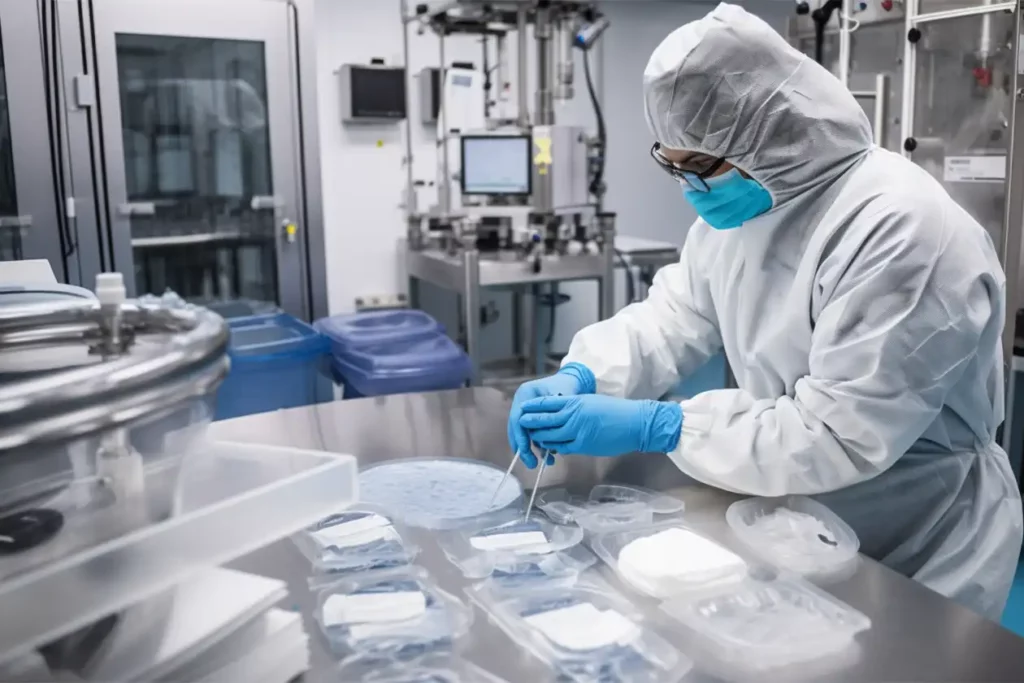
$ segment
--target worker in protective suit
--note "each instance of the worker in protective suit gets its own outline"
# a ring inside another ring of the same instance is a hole
[[[685,474],[720,489],[757,496],[811,495],[834,510],[858,532],[863,553],[995,620],[1002,612],[1020,551],[1022,532],[1021,499],[1006,455],[993,438],[1003,418],[1002,333],[1006,284],[989,235],[926,172],[896,154],[873,146],[869,123],[849,91],[826,70],[788,45],[770,26],[736,6],[722,4],[704,18],[676,29],[654,51],[643,75],[647,122],[656,141],[651,155],[675,180],[700,217],[688,232],[680,262],[659,271],[647,299],[577,333],[559,374],[526,383],[517,391],[508,424],[510,445],[530,467],[537,465],[530,445],[562,454],[612,456],[634,451],[666,453]],[[656,400],[722,350],[740,388],[708,391],[681,403]]]

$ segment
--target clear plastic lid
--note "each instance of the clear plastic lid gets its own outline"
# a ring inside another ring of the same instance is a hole
[[[756,670],[772,668],[837,653],[849,646],[856,634],[869,628],[872,622],[866,616],[803,580],[766,574],[762,576],[750,576],[741,582],[696,593],[682,595],[663,604],[662,609],[694,631],[718,655],[745,668]]]
[[[513,641],[539,658],[563,676],[573,681],[649,681],[674,680],[684,675],[693,664],[670,644],[644,625],[640,611],[605,585],[594,585],[524,591],[518,594],[496,593],[485,583],[468,588],[469,595]]]
[[[393,517],[411,526],[432,529],[456,529],[464,525],[482,523],[487,519],[508,519],[509,510],[522,510],[524,489],[514,475],[504,479],[504,471],[485,462],[455,458],[414,458],[387,462],[367,468],[360,473],[359,480],[361,500],[384,509]]]
[[[384,511],[367,505],[358,505],[347,510],[332,515],[305,529],[293,538],[300,550],[309,560],[317,572],[338,575],[353,571],[365,571],[397,567],[411,563],[419,552],[419,547],[405,539],[408,535],[393,523]]]
[[[613,569],[626,584],[638,591],[656,598],[663,599],[690,590],[699,589],[709,584],[738,581],[746,574],[747,564],[741,557],[682,523],[667,522],[649,526],[595,534],[590,542],[594,552]]]
[[[436,587],[420,567],[407,567],[398,569],[370,572],[344,578],[322,589],[318,596],[315,617],[332,649],[340,655],[360,654],[406,659],[428,653],[450,651],[455,640],[466,634],[472,621],[472,612],[461,601]]]
[[[734,503],[727,509],[726,520],[738,538],[761,558],[780,567],[808,576],[824,576],[840,572],[856,560],[859,546],[857,535],[846,523],[825,506],[805,496],[789,496],[780,498],[752,498]]]
[[[335,353],[339,353],[351,348],[385,342],[432,337],[445,334],[444,327],[426,313],[418,310],[385,310],[383,311],[371,311],[327,317],[317,321],[314,326],[334,342]]]
[[[681,513],[684,507],[683,502],[673,497],[635,487],[604,484],[594,487],[587,498],[572,495],[564,489],[552,489],[539,493],[536,504],[550,519],[559,524],[577,524],[587,532],[597,533],[614,529],[651,524],[657,515],[671,515]]]
[[[506,683],[504,680],[463,659],[449,655],[428,655],[410,662],[400,662],[385,660],[372,656],[359,656],[346,659],[339,667],[340,681],[362,681],[366,683]]]
[[[527,556],[496,563],[487,581],[494,592],[511,592],[540,587],[550,588],[575,586],[585,571],[597,562],[597,557],[582,545],[577,545],[565,550],[544,555]]]
[[[582,541],[583,531],[577,527],[557,525],[537,516],[525,523],[517,514],[514,519],[500,523],[490,522],[477,523],[462,529],[441,535],[438,540],[450,561],[461,569],[468,578],[484,578],[491,575],[496,567],[513,567],[524,564],[535,564],[545,556],[574,547]]]

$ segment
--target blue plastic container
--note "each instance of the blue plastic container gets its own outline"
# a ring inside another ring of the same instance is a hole
[[[430,316],[420,310],[385,310],[333,316],[321,319],[315,323],[316,329],[330,338],[333,354],[338,358],[351,350],[384,343],[432,338],[445,335],[445,328]]]
[[[344,387],[344,398],[384,395],[460,388],[471,376],[472,370],[470,362],[464,351],[446,336],[438,334],[432,337],[383,343],[352,350],[341,356],[333,356],[332,367],[335,377]]]
[[[333,385],[327,370],[329,342],[310,325],[284,313],[273,316],[237,319],[229,322],[231,333],[229,352],[232,369],[218,392],[215,419],[222,419],[333,400]]]

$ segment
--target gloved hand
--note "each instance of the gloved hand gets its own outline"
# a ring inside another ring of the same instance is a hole
[[[522,416],[519,420],[519,425],[539,447],[552,450],[560,454],[583,454],[595,456],[616,456],[635,451],[669,453],[677,447],[680,436],[683,418],[682,408],[678,403],[647,400],[632,400],[600,395],[551,396],[532,399],[522,404]]]
[[[529,400],[547,396],[570,396],[593,393],[596,389],[596,381],[592,372],[584,365],[577,363],[568,363],[553,375],[526,382],[519,387],[514,396],[507,426],[507,431],[510,448],[519,454],[520,459],[531,469],[537,465],[537,460],[530,447],[530,440],[526,432],[519,425],[523,404]],[[548,464],[553,464],[553,459],[549,459]]]

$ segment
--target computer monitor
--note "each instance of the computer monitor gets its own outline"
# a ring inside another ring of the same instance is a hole
[[[531,149],[532,141],[530,136],[496,135],[461,136],[461,190],[464,195],[530,195],[532,188]]]

